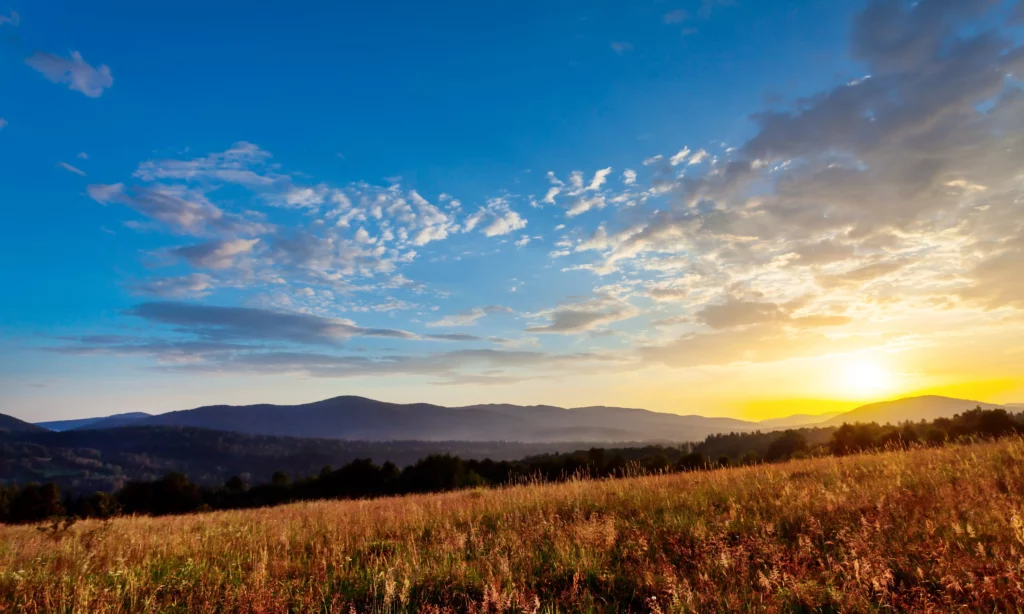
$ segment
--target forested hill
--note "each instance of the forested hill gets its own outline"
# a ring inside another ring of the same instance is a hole
[[[59,530],[59,517],[107,517],[118,514],[170,514],[209,510],[268,506],[302,500],[367,497],[438,491],[541,480],[556,481],[578,478],[610,478],[653,473],[705,470],[744,464],[781,461],[809,456],[837,455],[914,446],[937,446],[986,438],[1017,436],[1024,432],[1024,416],[978,408],[950,418],[890,427],[873,423],[769,433],[749,433],[712,436],[691,450],[680,447],[650,446],[622,449],[589,448],[569,453],[538,456],[517,461],[469,460],[448,454],[431,454],[404,468],[389,462],[380,465],[365,457],[340,466],[324,465],[318,473],[293,479],[286,471],[276,471],[268,482],[253,483],[248,475],[235,475],[216,488],[201,486],[184,473],[172,472],[157,480],[129,482],[116,492],[63,496],[57,483],[0,486],[0,522],[36,522],[50,517],[54,534]],[[716,459],[708,455],[712,450],[726,453]]]
[[[509,442],[409,441],[375,442],[255,435],[186,427],[150,427],[134,426],[106,429],[52,432],[27,424],[30,429],[14,432],[0,432],[0,482],[21,483],[54,481],[66,492],[114,491],[130,480],[153,480],[169,472],[181,472],[202,485],[218,485],[236,474],[244,474],[255,483],[267,481],[274,472],[283,471],[295,476],[314,475],[325,465],[339,466],[358,458],[371,458],[380,463],[389,461],[403,467],[431,454],[452,454],[468,459],[489,457],[496,460],[511,460],[544,453],[561,452],[593,446],[594,442],[522,443]]]

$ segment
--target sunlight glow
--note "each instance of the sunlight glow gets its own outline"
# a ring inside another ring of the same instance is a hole
[[[844,382],[848,393],[858,396],[871,396],[886,391],[891,385],[891,374],[884,368],[877,363],[867,359],[855,359],[846,365],[844,373]]]

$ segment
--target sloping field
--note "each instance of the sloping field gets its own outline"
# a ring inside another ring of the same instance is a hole
[[[1024,599],[1024,441],[1013,439],[1000,442],[631,479],[531,486],[363,501],[317,502],[268,509],[161,518],[128,518],[78,523],[65,532],[28,527],[0,527],[0,610],[15,612],[65,612],[492,611],[651,611],[674,612],[757,611],[1016,611]]]

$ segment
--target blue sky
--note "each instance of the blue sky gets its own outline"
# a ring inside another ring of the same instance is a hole
[[[0,269],[1,412],[38,420],[129,410],[159,411],[215,402],[304,401],[339,394],[362,394],[395,401],[631,404],[670,411],[751,415],[751,398],[847,400],[988,381],[975,392],[1008,398],[1023,391],[1012,373],[1020,353],[974,366],[935,364],[927,349],[951,321],[975,323],[971,341],[1015,335],[1023,294],[1007,281],[1018,257],[1019,169],[989,160],[1016,148],[1019,125],[1012,124],[1021,8],[1012,2],[773,2],[693,0],[680,2],[375,4],[222,2],[174,4],[40,2],[0,6],[0,254],[9,265]],[[886,382],[859,390],[843,378],[867,362]],[[964,164],[956,151],[970,137],[973,163]],[[802,360],[826,369],[809,379]],[[938,344],[951,351],[967,342],[958,337]]]

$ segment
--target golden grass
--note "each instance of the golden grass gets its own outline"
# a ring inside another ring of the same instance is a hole
[[[1016,611],[1024,601],[1024,440],[1000,442],[842,458],[825,458],[727,470],[357,501],[312,502],[267,509],[160,518],[133,518],[78,523],[65,535],[49,535],[30,527],[0,527],[0,612],[172,612],[599,611],[720,612],[747,611]]]

